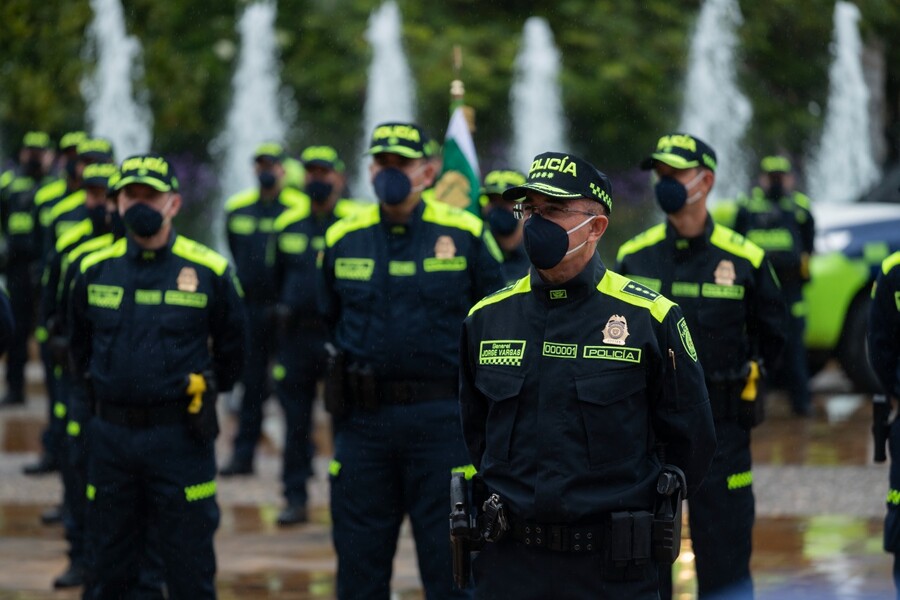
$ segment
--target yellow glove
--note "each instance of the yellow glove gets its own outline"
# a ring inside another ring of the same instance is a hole
[[[750,371],[748,375],[746,383],[741,393],[741,400],[751,402],[756,400],[758,391],[757,388],[757,382],[760,376],[759,364],[755,361],[749,361]]]
[[[189,381],[186,392],[192,398],[188,408],[189,414],[198,414],[203,406],[203,395],[207,389],[207,385],[205,379],[202,374],[190,373],[188,377]]]

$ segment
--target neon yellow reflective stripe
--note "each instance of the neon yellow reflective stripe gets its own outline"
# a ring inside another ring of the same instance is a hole
[[[503,288],[484,298],[474,305],[467,314],[471,315],[482,308],[491,304],[500,302],[516,294],[531,292],[530,275],[527,275],[508,287]]]
[[[277,381],[282,381],[285,379],[287,371],[284,365],[280,364],[274,364],[272,371],[273,378]]]
[[[708,298],[725,299],[740,300],[744,298],[745,291],[744,286],[738,285],[722,285],[710,283],[704,283],[702,287],[702,296]]]
[[[727,486],[729,490],[734,490],[751,486],[753,479],[751,470],[746,472],[738,473],[727,476]]]
[[[330,226],[326,233],[326,247],[332,247],[341,239],[351,232],[370,227],[380,222],[380,214],[378,204],[373,205],[361,208]]]
[[[423,271],[428,272],[457,271],[464,271],[467,267],[467,258],[463,256],[444,259],[436,258],[426,258],[423,262]]]
[[[274,227],[275,231],[282,231],[288,226],[304,219],[311,214],[310,202],[300,202],[281,213],[274,221]]]
[[[889,489],[889,491],[886,498],[886,502],[896,506],[900,505],[900,490],[893,489]]]
[[[217,487],[216,480],[185,487],[185,497],[188,502],[192,502],[201,500],[215,496]]]
[[[226,201],[225,208],[225,212],[231,212],[235,210],[249,206],[255,203],[259,200],[259,196],[258,191],[254,189],[250,189],[239,193],[231,197]]]
[[[98,250],[87,255],[83,260],[80,268],[82,273],[86,272],[92,266],[106,260],[123,256],[127,250],[127,243],[126,238],[122,238],[110,246]]]
[[[232,233],[239,235],[252,235],[256,230],[257,223],[254,217],[243,215],[236,215],[228,219],[228,230]]]
[[[61,200],[50,209],[50,218],[51,222],[55,221],[64,214],[72,211],[80,206],[85,204],[86,200],[86,190],[79,190],[67,196]]]
[[[194,241],[179,235],[175,240],[172,247],[172,253],[186,259],[208,268],[216,274],[220,276],[224,274],[228,266],[228,260],[223,256],[203,245]]]
[[[13,235],[30,233],[33,229],[34,225],[33,217],[30,213],[18,212],[10,215],[8,222],[8,232]]]
[[[464,473],[465,479],[470,480],[477,474],[477,469],[472,464],[468,464],[451,468],[451,473]]]
[[[794,239],[791,233],[788,229],[772,229],[768,230],[762,229],[748,231],[746,238],[756,244],[765,250],[780,251],[791,250],[794,246]]]
[[[627,278],[611,271],[607,270],[596,288],[601,292],[632,305],[646,308],[657,321],[662,322],[669,311],[675,304],[663,296],[639,285]]]
[[[305,252],[309,244],[309,240],[308,235],[296,233],[283,233],[278,236],[278,249],[285,254],[301,254]]]
[[[484,225],[482,220],[471,213],[438,201],[424,201],[425,207],[422,216],[422,220],[466,231],[475,237],[481,237],[484,230]]]
[[[60,402],[55,402],[53,406],[53,411],[54,417],[60,420],[65,418],[67,413],[67,407],[64,403]]]
[[[374,271],[375,262],[374,259],[364,258],[338,258],[335,263],[334,273],[336,278],[361,281],[366,281],[370,280]]]
[[[712,244],[730,253],[747,260],[757,269],[761,265],[765,254],[762,248],[730,229],[719,224],[715,224],[710,240]]]
[[[157,305],[162,303],[162,290],[151,290],[137,289],[135,292],[135,303],[141,305]]]
[[[87,289],[89,305],[97,306],[103,308],[118,310],[124,294],[124,288],[118,286],[114,286],[95,284],[89,284]]]
[[[63,253],[67,248],[74,247],[83,238],[89,236],[93,233],[93,225],[90,219],[86,219],[73,224],[67,228],[65,232],[58,236],[55,248],[57,252]]]
[[[68,421],[66,429],[68,435],[72,437],[78,437],[81,432],[81,427],[79,422],[75,421]]]
[[[66,184],[64,180],[60,179],[41,187],[36,193],[34,200],[36,206],[40,206],[51,200],[54,200],[66,192]]]
[[[484,233],[482,237],[486,248],[493,258],[499,263],[503,263],[504,261],[502,252],[493,235],[489,230],[485,229]]]
[[[688,282],[673,282],[672,287],[672,295],[680,297],[699,297],[700,293],[700,286],[698,283]]]
[[[883,261],[882,266],[882,271],[886,276],[895,266],[900,265],[900,252],[896,252],[889,256]]]
[[[203,308],[207,306],[208,298],[206,294],[194,292],[185,292],[174,290],[166,290],[164,298],[164,302],[168,305],[181,306],[193,308]]]
[[[626,242],[621,246],[617,254],[617,261],[620,262],[629,254],[633,254],[643,249],[657,244],[665,239],[666,232],[666,228],[665,224],[659,224],[637,235],[637,236]]]
[[[329,464],[328,470],[330,475],[334,477],[338,476],[341,470],[342,466],[340,462],[336,460],[332,459]]]
[[[389,274],[392,276],[413,276],[416,272],[416,263],[413,261],[389,261]]]
[[[89,501],[93,501],[96,496],[96,490],[95,486],[91,484],[87,484],[86,489],[86,497]]]

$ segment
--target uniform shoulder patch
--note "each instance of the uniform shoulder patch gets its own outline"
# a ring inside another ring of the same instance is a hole
[[[621,262],[627,255],[633,254],[643,249],[657,244],[665,239],[666,232],[666,228],[665,224],[658,224],[632,238],[624,243],[619,249],[617,256],[617,261]]]
[[[682,317],[677,323],[677,329],[683,345],[687,353],[695,363],[699,360],[696,351],[688,326],[684,317]]]
[[[759,268],[765,256],[763,249],[740,234],[720,224],[715,224],[710,240],[712,244],[734,255],[747,260],[756,268]]]
[[[624,293],[643,298],[652,301],[656,300],[660,295],[660,294],[648,287],[632,280],[627,280],[625,284],[621,287],[620,291]]]
[[[220,276],[227,270],[228,264],[228,260],[223,256],[203,245],[199,243],[179,235],[177,236],[172,248],[172,253],[208,268],[216,274]]]

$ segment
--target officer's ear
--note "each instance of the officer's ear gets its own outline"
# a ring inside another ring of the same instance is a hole
[[[715,181],[715,172],[709,169],[702,169],[704,176],[701,181],[700,184],[705,195],[709,196],[708,195],[711,191],[714,185]]]
[[[173,218],[179,213],[182,206],[182,198],[180,194],[176,192],[172,192],[170,196],[168,203],[169,206],[164,216],[166,217]]]
[[[423,169],[423,184],[426,188],[432,185],[437,174],[438,168],[434,161],[426,159]]]
[[[590,228],[587,240],[588,243],[599,241],[607,229],[609,222],[609,218],[604,214],[600,213],[589,225]]]

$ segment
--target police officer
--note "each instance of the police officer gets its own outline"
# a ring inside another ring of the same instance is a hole
[[[224,476],[252,474],[256,446],[261,436],[262,418],[262,407],[269,394],[270,362],[274,354],[276,290],[271,265],[267,264],[266,257],[274,229],[274,222],[287,208],[300,204],[309,204],[309,199],[301,192],[284,184],[285,170],[282,162],[286,153],[280,144],[270,142],[259,145],[254,154],[255,171],[259,182],[258,187],[241,192],[230,198],[225,205],[228,244],[245,297],[250,333],[246,364],[241,379],[244,389],[239,415],[239,425],[231,458],[219,471]]]
[[[522,222],[514,216],[514,206],[522,199],[505,200],[502,194],[508,188],[522,185],[525,181],[525,176],[517,171],[505,169],[491,171],[485,175],[482,187],[482,214],[503,254],[503,269],[506,282],[511,284],[528,272],[530,265],[523,243]]]
[[[27,342],[35,324],[40,275],[40,257],[39,238],[34,217],[34,195],[38,189],[52,180],[48,170],[52,157],[50,138],[44,131],[29,131],[24,136],[19,157],[19,165],[15,170],[7,171],[0,179],[0,229],[7,244],[8,253],[6,271],[11,303],[16,325],[7,360],[6,378],[8,387],[6,396],[0,402],[0,406],[13,406],[24,404],[24,370],[27,359]]]
[[[609,179],[586,161],[568,154],[548,152],[535,156],[526,183],[508,189],[503,196],[510,200],[525,197],[519,210],[524,219],[524,243],[534,269],[522,279],[477,303],[466,318],[461,339],[460,400],[465,439],[473,462],[488,489],[504,506],[510,529],[497,543],[487,543],[472,565],[478,598],[550,598],[563,591],[567,597],[620,598],[657,598],[657,566],[649,551],[651,535],[650,522],[661,465],[658,447],[665,446],[665,460],[684,471],[689,493],[698,489],[716,446],[711,415],[700,366],[679,308],[661,295],[606,269],[595,250],[608,224],[612,201]],[[612,522],[628,530],[627,540],[605,534]]]
[[[327,146],[310,146],[300,155],[305,171],[305,192],[310,199],[287,210],[275,220],[274,272],[278,293],[277,320],[278,359],[275,370],[277,392],[285,413],[286,434],[282,474],[286,506],[276,520],[281,525],[292,525],[307,521],[307,479],[312,476],[311,411],[317,383],[324,375],[327,332],[316,304],[317,254],[324,249],[326,230],[340,218],[359,208],[358,204],[342,197],[345,186],[345,166],[334,148]]]
[[[785,386],[790,395],[793,413],[799,416],[809,416],[812,412],[809,389],[806,351],[804,342],[805,320],[805,307],[802,294],[803,285],[810,280],[809,260],[814,248],[815,227],[808,197],[794,189],[795,184],[789,159],[775,155],[761,159],[760,186],[753,188],[750,197],[740,201],[733,229],[764,249],[781,284],[782,293],[789,313],[786,345],[780,368],[771,372],[773,381]]]
[[[447,482],[451,469],[468,464],[457,409],[458,326],[473,303],[503,285],[497,247],[479,218],[439,201],[422,201],[422,191],[434,180],[436,169],[424,152],[428,137],[416,124],[384,122],[373,130],[369,152],[373,158],[369,173],[380,203],[356,211],[328,228],[321,272],[320,305],[336,350],[327,384],[326,403],[335,418],[335,458],[330,467],[333,538],[338,557],[337,594],[339,598],[389,598],[393,557],[402,520],[407,513],[412,524],[422,581],[428,598],[467,597],[466,591],[452,590],[450,550],[447,541]]]
[[[92,424],[88,476],[87,536],[91,547],[87,598],[124,597],[134,590],[138,577],[138,564],[149,530],[159,535],[169,596],[177,598],[215,598],[213,536],[220,515],[215,499],[215,390],[230,390],[242,364],[245,322],[239,296],[226,259],[205,247],[175,233],[170,222],[182,206],[176,177],[163,157],[151,154],[130,157],[122,163],[117,184],[120,212],[129,230],[128,236],[84,258],[71,293],[70,341],[76,381],[88,383],[97,411]]]
[[[717,451],[705,482],[688,504],[700,597],[731,594],[727,597],[751,597],[753,588],[749,567],[754,510],[749,429],[760,421],[763,399],[758,388],[761,365],[775,366],[784,345],[786,313],[778,284],[762,249],[731,230],[711,221],[705,202],[715,180],[716,154],[706,143],[691,135],[678,133],[660,137],[655,151],[640,166],[655,171],[655,196],[660,207],[667,213],[667,221],[650,229],[625,243],[618,251],[619,270],[644,285],[672,298],[679,304],[695,340],[698,355],[703,367],[716,427]],[[661,575],[662,597],[671,595],[670,570]]]
[[[78,144],[89,138],[84,131],[73,131],[65,134],[60,138],[57,166],[60,177],[41,187],[35,194],[35,206],[38,216],[37,221],[40,226],[40,245],[43,259],[47,253],[52,251],[53,247],[48,245],[46,238],[46,232],[49,225],[50,211],[55,203],[78,190],[81,186],[80,173],[78,167]]]
[[[876,460],[880,462],[886,459],[883,455],[885,438],[889,439],[890,459],[890,486],[886,501],[887,511],[884,527],[884,551],[894,554],[893,575],[898,600],[900,597],[900,420],[894,419],[892,423],[887,423],[892,406],[900,396],[900,299],[900,251],[884,260],[873,291],[873,300],[870,311],[867,335],[870,362],[883,388],[884,394],[875,405],[876,428],[882,428],[880,432],[876,431]],[[880,449],[883,456],[877,457]]]

